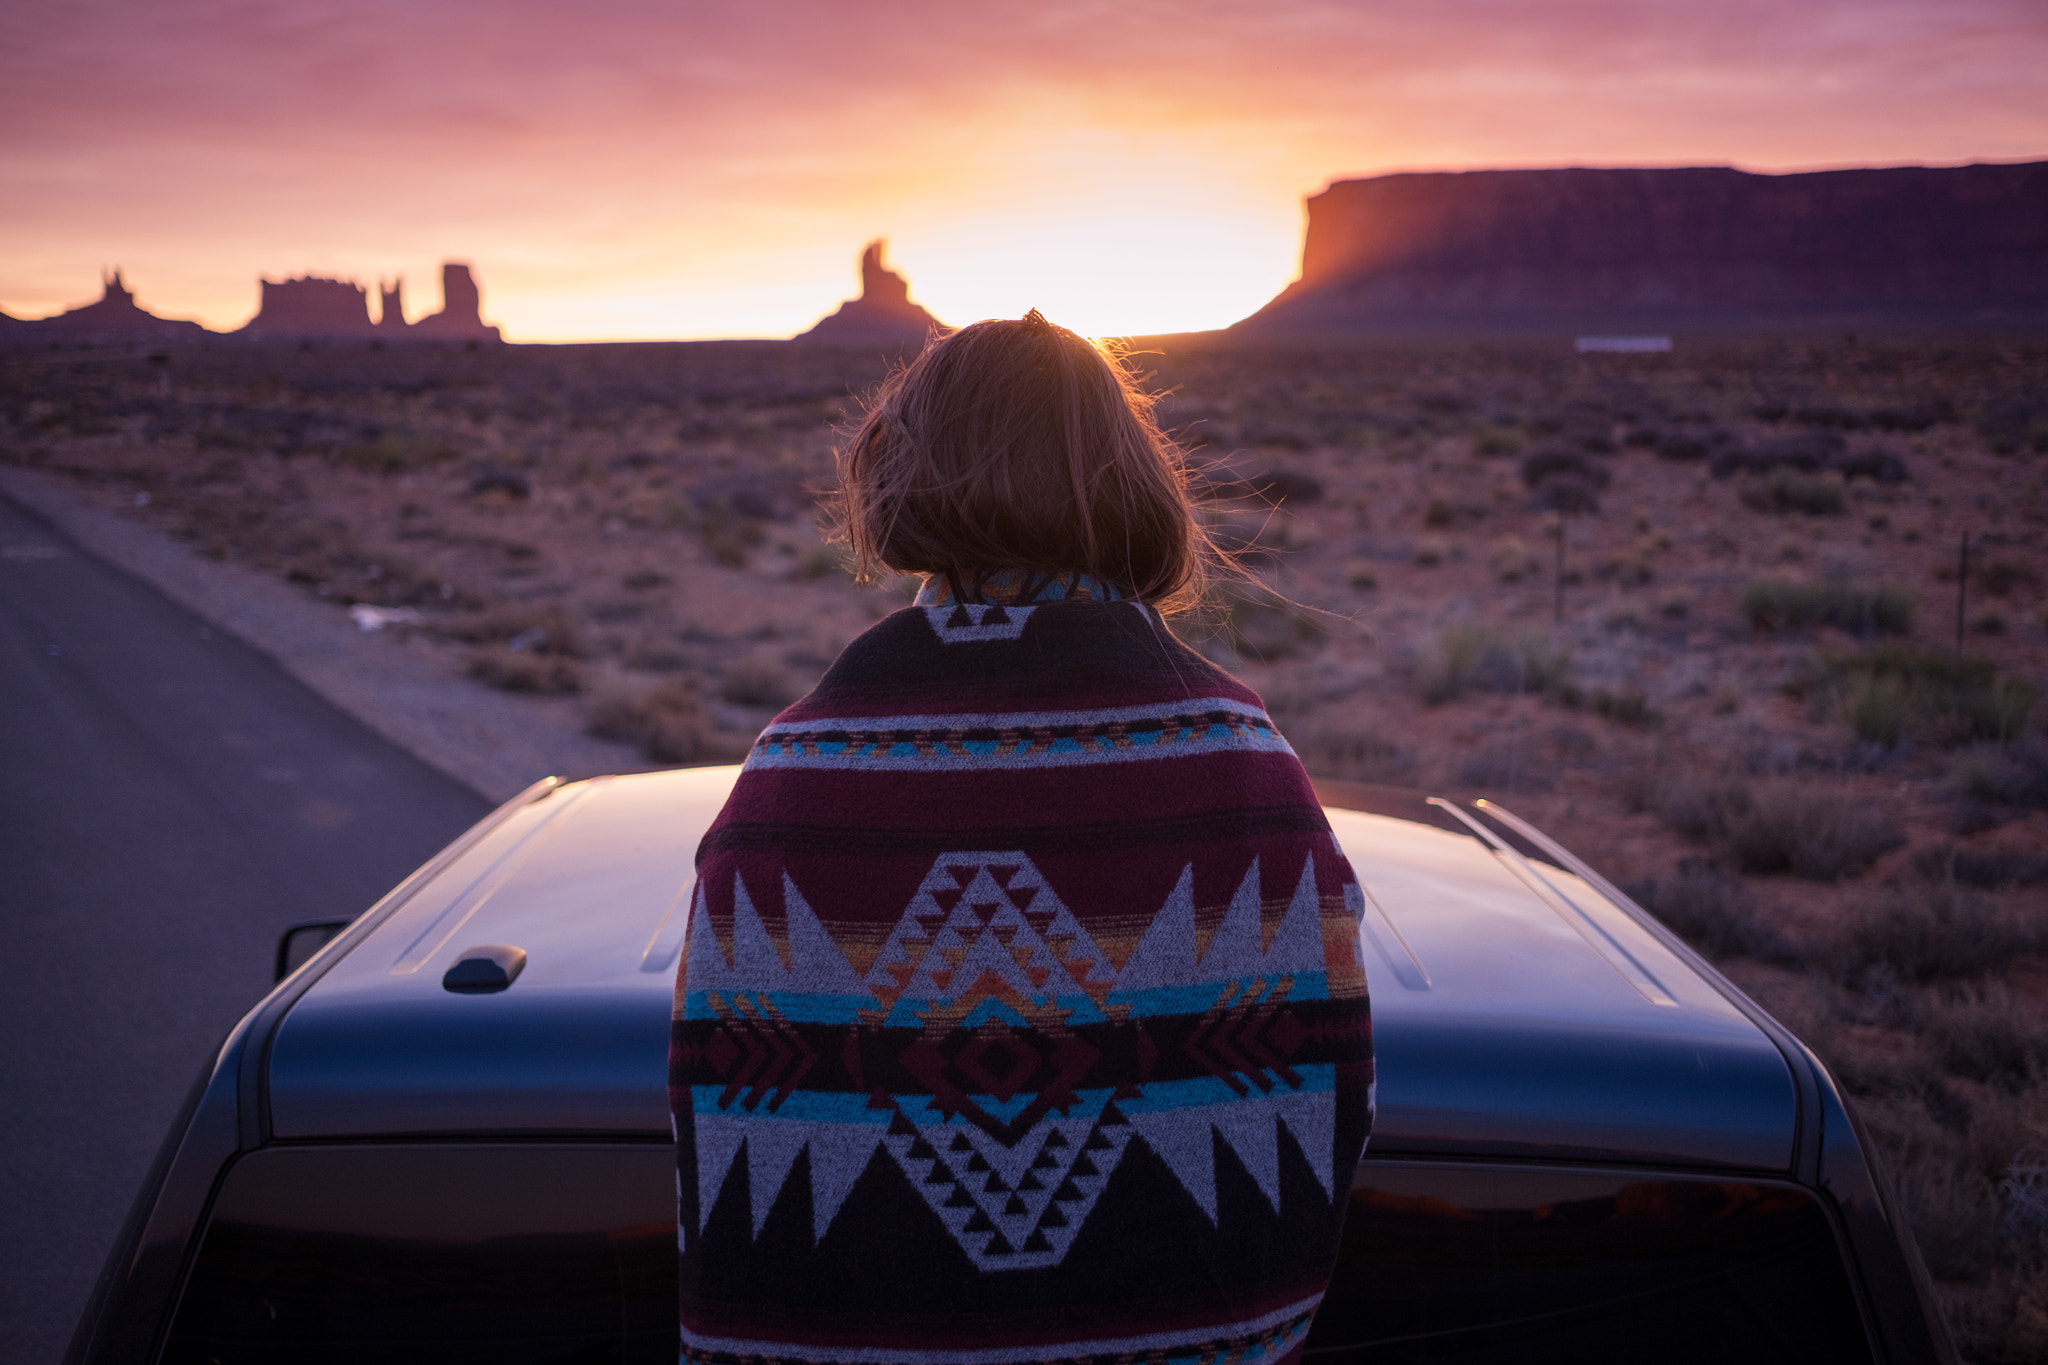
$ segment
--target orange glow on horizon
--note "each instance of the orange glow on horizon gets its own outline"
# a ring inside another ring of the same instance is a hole
[[[913,0],[855,8],[798,0],[726,8],[596,0],[571,12],[538,0],[369,0],[342,16],[319,0],[110,0],[100,6],[23,9],[0,52],[0,167],[11,201],[0,221],[0,311],[37,318],[96,298],[101,271],[119,264],[146,308],[227,331],[255,312],[258,275],[405,276],[409,317],[433,311],[442,259],[474,262],[487,317],[515,342],[791,336],[851,294],[860,244],[883,235],[916,300],[951,325],[1038,309],[1085,334],[1125,335],[1219,328],[1257,309],[1296,275],[1305,198],[1336,178],[1418,168],[1733,164],[1752,169],[2048,157],[2048,13],[2032,0],[1738,0],[1703,9],[1657,0],[1562,0],[1535,10],[1494,0],[1449,0],[1423,9],[1373,0],[1302,0],[1256,9],[1227,0],[1131,0],[1119,7],[1049,0],[1025,13]]]

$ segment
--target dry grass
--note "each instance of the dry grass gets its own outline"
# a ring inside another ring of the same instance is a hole
[[[1749,958],[1792,965],[1802,965],[1805,955],[1757,907],[1755,897],[1745,883],[1709,860],[1690,858],[1681,860],[1670,877],[1635,883],[1628,889],[1633,898],[1698,950],[1712,958]]]
[[[494,648],[477,651],[471,655],[466,666],[467,675],[490,686],[511,692],[544,695],[568,695],[580,692],[582,685],[581,671],[572,658],[533,651],[520,651],[509,648]]]
[[[648,688],[611,690],[598,698],[588,710],[586,729],[593,736],[635,744],[651,759],[659,763],[695,764],[731,761],[744,755],[746,742],[719,732],[704,703],[701,684],[695,677],[681,676]]]
[[[1738,779],[1706,780],[1680,776],[1659,781],[1647,798],[1651,807],[1677,832],[1713,847],[1741,872],[1760,876],[1784,872],[1815,880],[1832,881],[1860,872],[1903,839],[1897,820],[1870,798],[1855,795],[1840,784],[1786,778],[1757,781]]]

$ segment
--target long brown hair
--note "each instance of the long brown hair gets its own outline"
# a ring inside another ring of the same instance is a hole
[[[988,320],[933,339],[912,362],[882,384],[839,456],[841,513],[860,576],[871,579],[879,570],[969,576],[997,570],[1084,571],[1111,582],[1167,612],[1192,604],[1206,580],[1214,552],[1190,499],[1183,453],[1153,420],[1153,399],[1141,389],[1121,355],[1049,322],[1034,310],[1020,320]]]

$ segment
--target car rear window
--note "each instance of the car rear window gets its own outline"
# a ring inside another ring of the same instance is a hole
[[[674,1152],[670,1146],[422,1145],[270,1148],[242,1159],[231,1170],[218,1196],[163,1359],[173,1362],[376,1362],[381,1365],[487,1359],[499,1365],[551,1362],[674,1362],[677,1356]]]
[[[272,1148],[242,1159],[223,1182],[164,1359],[227,1365],[373,1360],[379,1365],[483,1359],[498,1363],[675,1361],[674,1155],[669,1146],[415,1144]],[[1529,1166],[1367,1161],[1354,1180],[1339,1265],[1307,1346],[1308,1361],[1369,1363],[1616,1362],[1865,1362],[1873,1359],[1831,1223],[1809,1193],[1786,1184]]]
[[[1367,1161],[1355,1176],[1338,1268],[1307,1344],[1306,1360],[1335,1364],[1543,1362],[1773,1363],[1868,1362],[1873,1356],[1832,1225],[1813,1197],[1798,1187],[1767,1182],[1647,1177],[1642,1173]]]

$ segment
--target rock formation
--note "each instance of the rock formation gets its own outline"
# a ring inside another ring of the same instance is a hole
[[[480,316],[480,291],[467,264],[446,261],[442,268],[442,309],[411,324],[410,334],[421,337],[496,341],[501,339],[499,328],[484,324]]]
[[[1664,327],[1675,323],[1859,316],[1982,322],[2048,320],[2048,161],[2025,164],[1757,175],[1726,168],[1496,171],[1393,175],[1336,183],[1310,200],[1300,279],[1233,331],[1257,336],[1316,336],[1459,327]]]
[[[860,262],[862,291],[859,297],[848,301],[796,339],[858,345],[907,343],[921,344],[933,330],[943,330],[943,325],[923,308],[910,300],[908,281],[883,265],[884,240],[875,240],[864,247]]]
[[[260,279],[260,311],[241,331],[253,337],[324,338],[374,335],[364,286],[348,281],[307,276],[279,281]]]
[[[44,341],[108,343],[194,340],[211,334],[197,322],[161,318],[140,307],[117,269],[103,277],[103,295],[98,301],[45,319],[25,320],[8,318],[0,326],[0,336],[11,342],[35,343]]]
[[[380,280],[381,307],[376,326],[380,332],[402,332],[407,326],[403,313],[402,296],[402,276],[386,284]]]

